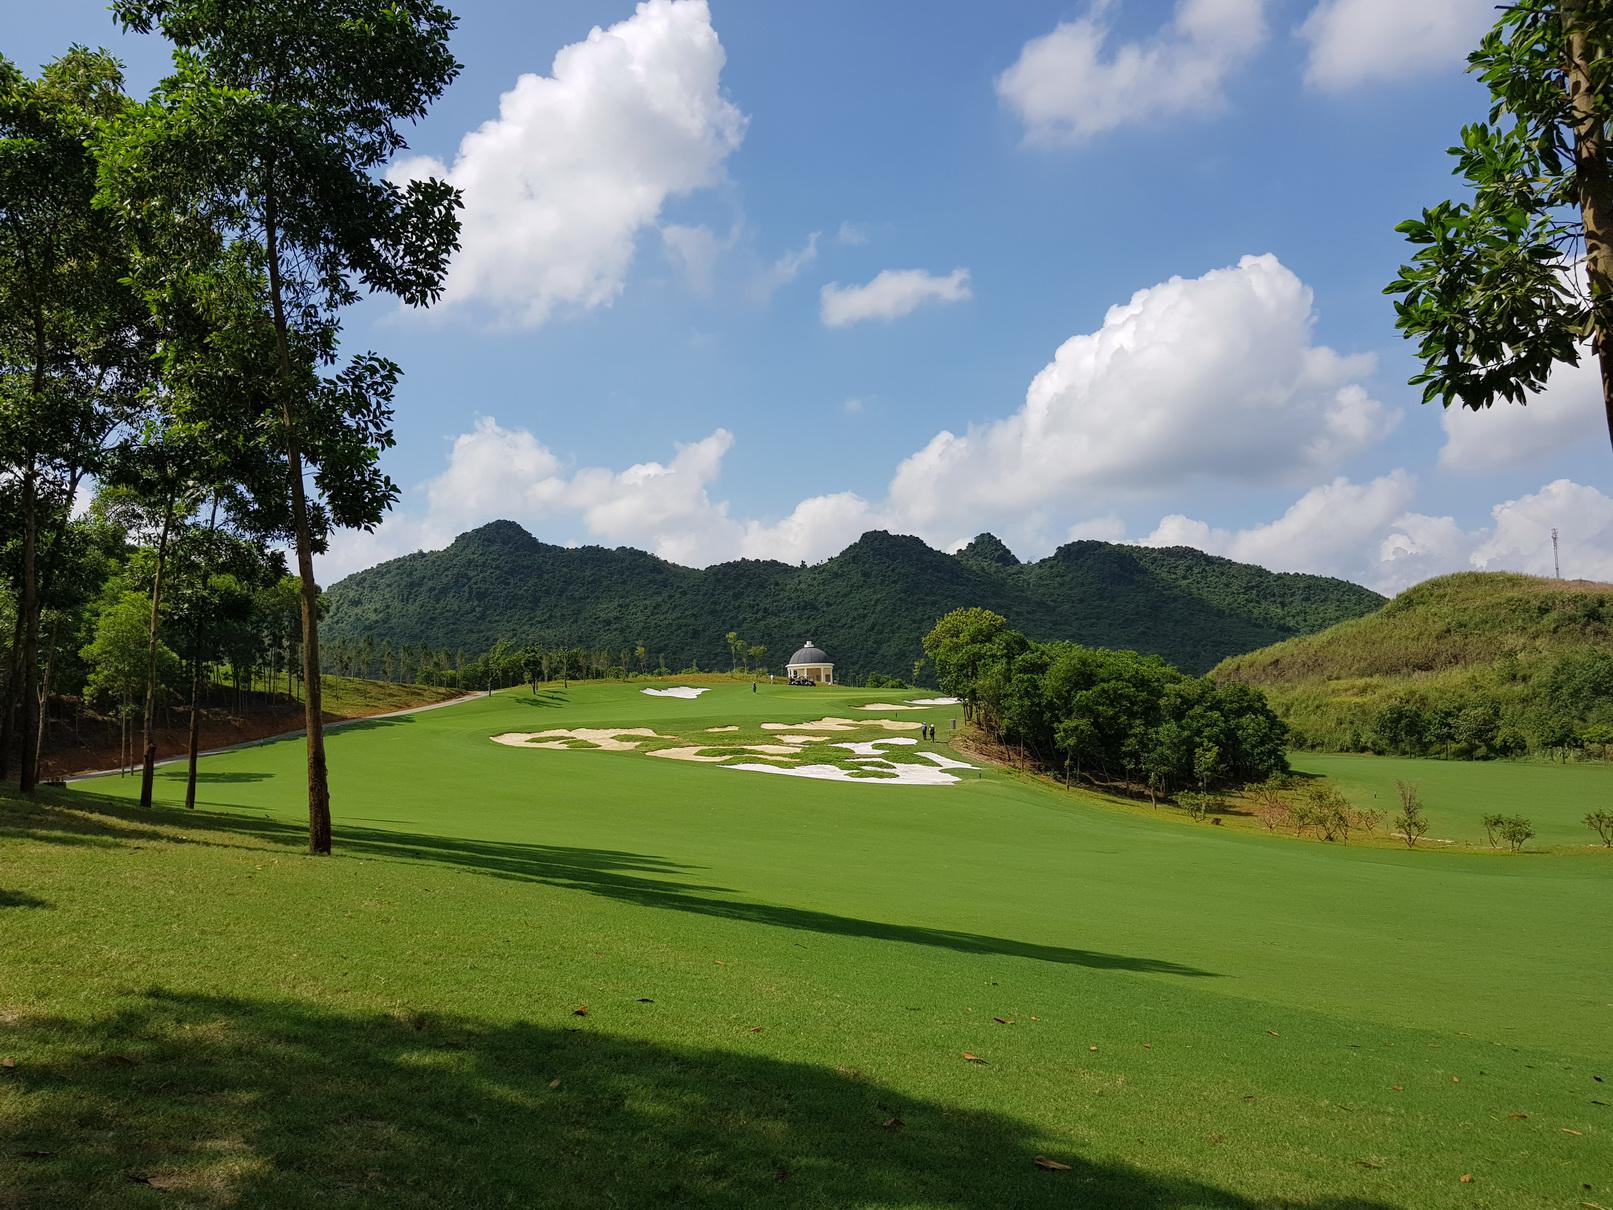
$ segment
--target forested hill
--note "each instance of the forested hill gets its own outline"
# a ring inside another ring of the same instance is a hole
[[[1545,579],[1518,574],[1471,572],[1439,577],[1413,587],[1374,612],[1323,631],[1227,660],[1213,671],[1217,680],[1243,682],[1263,689],[1302,745],[1325,749],[1483,757],[1613,744],[1613,584]]]
[[[618,651],[640,643],[670,667],[728,668],[728,631],[767,648],[764,664],[777,671],[807,637],[831,652],[840,680],[860,680],[870,674],[910,677],[924,635],[940,615],[960,606],[982,605],[1012,618],[1029,636],[1158,653],[1187,671],[1203,672],[1223,658],[1370,612],[1383,600],[1365,588],[1326,577],[1274,573],[1186,548],[1151,549],[1090,541],[1072,542],[1038,563],[1022,563],[994,536],[984,533],[956,555],[936,551],[917,538],[872,531],[821,565],[805,567],[748,559],[691,570],[632,548],[567,548],[541,543],[512,521],[496,521],[462,535],[444,550],[409,555],[348,577],[327,590],[325,633],[333,638],[428,645],[436,650],[481,652],[501,639]]]

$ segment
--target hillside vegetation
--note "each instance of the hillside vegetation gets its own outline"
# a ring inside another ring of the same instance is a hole
[[[1300,745],[1323,750],[1395,752],[1410,755],[1490,756],[1589,748],[1601,755],[1613,737],[1613,584],[1545,579],[1509,573],[1465,573],[1433,579],[1404,592],[1374,613],[1222,662],[1211,674],[1218,680],[1262,687]]]
[[[515,523],[501,520],[466,533],[442,551],[411,554],[346,578],[326,591],[328,633],[333,640],[419,645],[474,654],[503,641],[622,650],[644,644],[652,665],[728,669],[730,630],[767,649],[761,664],[777,672],[806,638],[814,638],[835,658],[840,679],[860,681],[872,675],[910,677],[926,631],[955,607],[980,606],[1013,617],[1029,636],[1158,654],[1183,669],[1200,674],[1222,658],[1360,615],[1378,606],[1383,598],[1359,586],[1326,577],[1275,573],[1183,548],[1152,549],[1089,541],[1070,543],[1043,560],[1023,564],[995,537],[984,534],[954,556],[933,549],[917,538],[872,531],[831,559],[811,567],[747,559],[693,570],[631,548],[564,548],[540,542]]]

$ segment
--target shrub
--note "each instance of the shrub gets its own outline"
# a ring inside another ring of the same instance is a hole
[[[1401,813],[1395,820],[1393,825],[1405,841],[1408,847],[1413,847],[1427,832],[1429,825],[1424,816],[1419,783],[1397,780],[1396,787],[1401,805]]]
[[[1513,852],[1519,852],[1527,840],[1535,835],[1530,821],[1522,817],[1509,817],[1504,820],[1498,830],[1499,834],[1510,846]]]
[[[1253,813],[1271,832],[1292,822],[1292,809],[1284,793],[1285,787],[1281,779],[1271,778],[1254,786],[1250,792],[1253,803]]]
[[[1346,797],[1332,785],[1324,781],[1318,781],[1308,786],[1305,792],[1306,801],[1303,808],[1304,826],[1315,827],[1322,841],[1347,843],[1351,827],[1357,822],[1357,816]]]
[[[1220,797],[1216,794],[1203,792],[1184,792],[1176,795],[1176,802],[1196,821],[1202,822],[1209,814],[1220,809],[1223,805]]]
[[[1613,847],[1613,811],[1599,810],[1584,815],[1584,823],[1596,833],[1606,847]]]
[[[1500,830],[1505,822],[1505,817],[1497,813],[1483,815],[1480,820],[1486,832],[1488,844],[1493,848],[1499,847]]]

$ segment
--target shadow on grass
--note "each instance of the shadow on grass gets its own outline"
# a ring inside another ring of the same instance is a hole
[[[1162,959],[1074,948],[916,925],[882,922],[787,906],[717,896],[735,893],[729,888],[684,880],[695,868],[662,858],[622,851],[453,838],[348,825],[337,827],[336,852],[370,859],[441,863],[493,877],[581,891],[642,907],[681,912],[823,934],[938,947],[964,953],[1000,955],[1089,968],[1202,978],[1216,977],[1214,972]],[[186,827],[186,832],[172,839],[193,841],[198,828],[301,849],[307,834],[298,826],[260,816],[212,812],[184,812],[166,808],[144,813],[120,801],[73,793],[69,804],[81,810],[72,815],[76,835],[94,827],[94,821],[120,817]],[[150,832],[131,832],[108,820],[112,836],[154,839]],[[46,829],[32,829],[31,839],[51,839]],[[6,835],[6,820],[0,815],[0,836]]]
[[[150,1205],[155,1189],[189,1204],[386,1206],[927,1206],[938,1207],[1099,1206],[1132,1210],[1257,1210],[1270,1205],[1192,1178],[1074,1154],[1015,1117],[910,1097],[856,1073],[743,1053],[664,1045],[609,1035],[582,1021],[567,1028],[524,1022],[502,1024],[431,1014],[357,1015],[286,1002],[168,992],[159,988],[121,999],[116,1008],[87,1021],[33,1017],[18,1022],[6,1044],[19,1063],[3,1077],[21,1086],[17,1111],[0,1121],[0,1146],[21,1204],[76,1204],[91,1190],[97,1205]],[[1283,1198],[1281,1205],[1306,1210],[1393,1210],[1381,1201]],[[1040,1154],[1070,1165],[1069,1171],[1044,1171],[1033,1162]],[[620,1012],[651,1015],[655,1006],[625,1003]]]
[[[535,694],[527,694],[516,699],[518,704],[528,706],[542,708],[560,708],[569,703],[569,695],[562,691],[556,690],[542,690]]]
[[[49,902],[24,892],[0,889],[0,909],[13,908],[47,908],[52,906]]]
[[[269,780],[274,776],[268,773],[252,772],[205,772],[199,770],[196,776],[197,784],[242,784]],[[182,785],[187,781],[188,773],[184,766],[170,767],[157,770],[156,777],[163,781],[176,782]]]

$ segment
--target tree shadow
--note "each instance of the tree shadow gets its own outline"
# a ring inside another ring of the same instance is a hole
[[[197,784],[213,783],[218,784],[243,784],[269,780],[274,776],[270,773],[256,772],[206,772],[198,770],[196,777]],[[185,784],[188,775],[185,767],[171,768],[156,771],[156,777],[160,780]]]
[[[26,1204],[73,1204],[94,1189],[100,1205],[150,1205],[153,1189],[190,1204],[249,1205],[618,1207],[623,1206],[923,1206],[951,1208],[1091,1205],[1126,1210],[1260,1210],[1271,1205],[1187,1176],[1083,1157],[1019,1118],[906,1095],[860,1074],[747,1053],[658,1044],[604,1033],[590,1019],[564,1027],[528,1022],[498,1023],[427,1013],[357,1015],[297,1003],[170,992],[157,987],[88,1020],[24,1017],[7,1044],[20,1062],[4,1076],[19,1085],[18,1111],[0,1121],[0,1150],[12,1171],[6,1184]],[[1281,1200],[1297,1210],[1395,1210],[1386,1203],[1346,1198]],[[655,1005],[628,1002],[608,1008],[625,1016],[654,1015]],[[1067,1172],[1037,1167],[1039,1154],[1069,1165]]]
[[[48,908],[52,906],[49,902],[24,892],[0,889],[0,909],[11,908]]]
[[[663,858],[623,851],[459,838],[337,824],[336,851],[375,860],[442,863],[488,876],[585,892],[634,905],[824,934],[937,947],[970,954],[992,954],[1089,968],[1200,978],[1217,977],[1215,972],[1159,958],[1111,953],[917,925],[874,921],[808,909],[717,896],[738,894],[734,889],[685,879],[697,868]],[[299,826],[261,816],[221,812],[178,812],[162,806],[147,814],[120,802],[77,793],[72,798],[93,801],[97,816],[80,816],[79,829],[89,828],[88,819],[123,816],[186,826],[188,839],[194,829],[248,836],[299,850],[306,844],[306,832]],[[109,822],[110,834],[129,836]]]
[[[569,703],[569,695],[562,691],[554,690],[542,690],[534,694],[527,694],[516,698],[517,704],[541,708],[560,708]]]

